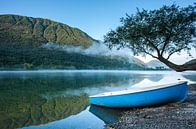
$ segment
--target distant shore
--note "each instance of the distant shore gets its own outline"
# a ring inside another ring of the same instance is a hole
[[[182,103],[173,103],[165,105],[153,107],[137,108],[133,108],[127,111],[125,111],[117,122],[111,125],[107,125],[107,128],[124,129],[132,128],[141,129],[169,129],[173,128],[178,129],[196,129],[196,84],[190,84],[189,87],[189,92],[188,97],[186,101]]]
[[[0,66],[0,71],[31,71],[46,70],[101,70],[112,71],[110,70],[115,71],[175,71],[171,69],[149,69],[151,68],[147,69],[119,69],[121,68],[117,69],[108,69],[92,68],[86,68],[82,69],[70,68],[72,67],[68,68],[43,68],[45,67],[41,68],[34,68],[30,69],[20,68],[15,68],[3,67],[5,68],[1,67]]]

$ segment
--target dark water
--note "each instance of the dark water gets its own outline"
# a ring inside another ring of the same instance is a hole
[[[94,106],[89,106],[88,96],[102,92],[124,90],[133,87],[152,85],[164,83],[174,82],[179,79],[183,80],[187,80],[191,83],[196,82],[196,72],[192,72],[178,73],[170,71],[59,71],[43,71],[0,71],[0,129],[11,129],[15,128],[32,129],[100,129],[104,128],[104,125],[115,122],[126,109],[117,109],[105,108]]]

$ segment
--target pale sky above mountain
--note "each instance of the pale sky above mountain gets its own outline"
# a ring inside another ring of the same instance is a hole
[[[156,9],[161,7],[164,5],[170,5],[174,3],[180,6],[187,6],[194,3],[196,0],[149,0],[151,1],[143,0],[54,0],[0,0],[0,14],[14,14],[34,17],[38,17],[51,19],[60,22],[70,25],[70,26],[79,28],[87,33],[94,38],[99,40],[103,40],[103,36],[110,30],[115,28],[120,25],[120,18],[126,15],[126,13],[130,15],[135,13],[137,7],[140,9],[144,8],[145,9]],[[172,60],[180,64],[192,59],[186,55],[188,54],[182,53],[181,56],[177,55],[173,56]],[[148,56],[144,58],[140,56],[139,58],[146,62],[153,59]],[[192,50],[192,54],[195,59],[196,57],[196,50]]]

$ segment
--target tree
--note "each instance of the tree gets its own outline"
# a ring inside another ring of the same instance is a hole
[[[32,69],[33,68],[33,64],[28,63],[24,63],[23,65],[24,69]]]
[[[104,41],[110,48],[117,45],[119,49],[126,47],[130,48],[133,52],[134,55],[149,55],[157,59],[178,72],[188,70],[196,70],[196,64],[188,64],[178,65],[170,61],[169,60],[171,56],[175,53],[179,53],[183,50],[187,51],[190,55],[190,50],[196,48],[196,26],[195,28],[196,20],[196,4],[181,8],[174,4],[170,6],[164,6],[159,9],[149,11],[144,9],[141,12],[138,8],[135,15],[130,16],[126,13],[126,17],[122,18],[121,19],[122,26],[118,26],[116,30],[112,30],[108,32],[106,36],[104,36]]]

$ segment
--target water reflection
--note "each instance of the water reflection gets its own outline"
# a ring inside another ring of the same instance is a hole
[[[174,75],[181,77],[181,75],[176,75],[176,73],[170,72],[167,73],[163,72],[144,72],[144,75],[141,71],[137,72],[98,72],[94,71],[89,72],[85,71],[81,72],[66,72],[68,71],[60,72],[42,72],[31,72],[0,72],[0,129],[8,129],[24,127],[29,129],[34,128],[65,128],[103,128],[105,124],[112,123],[116,121],[124,110],[112,109],[104,108],[93,106],[86,108],[89,104],[88,100],[88,96],[96,93],[111,91],[128,89],[134,86],[143,86],[147,84],[159,82],[166,82],[164,81],[172,78],[170,77]]]
[[[120,109],[116,108],[115,109],[113,108],[107,108],[94,105],[91,105],[89,111],[100,119],[103,120],[105,124],[111,124],[116,122],[122,114],[122,113],[127,110],[129,109],[125,109],[121,108],[123,109],[118,108]]]
[[[6,98],[8,99],[2,98],[1,99],[1,103],[5,103],[4,104],[0,106],[1,110],[0,115],[0,123],[1,129],[9,129],[31,125],[38,125],[47,123],[56,120],[62,119],[71,115],[76,114],[83,110],[88,104],[88,98],[86,95],[82,96],[80,96],[58,97],[53,99],[47,100],[35,95],[31,95],[27,96],[23,96],[15,98],[15,96],[11,97]]]
[[[181,75],[188,80],[193,81],[191,82],[196,82],[196,72],[192,72],[194,71],[190,72],[185,72]]]
[[[163,80],[163,75],[159,74],[154,74],[153,76],[151,75],[146,76],[147,79],[153,82],[157,82],[161,80],[162,78]]]
[[[90,112],[89,113],[89,108],[88,106],[85,110],[80,112],[79,114],[70,116],[64,119],[52,122],[45,125],[37,126],[31,126],[20,128],[23,129],[103,129],[105,124],[104,121],[103,121],[95,116],[95,115]]]
[[[76,115],[73,115],[67,118],[49,123],[45,125],[37,126],[32,126],[21,128],[22,129],[63,129],[61,128],[66,129],[103,129],[106,123],[107,124],[111,124],[117,121],[120,117],[124,111],[129,110],[127,109],[118,109],[106,108],[93,105],[92,105],[88,107],[83,111]]]
[[[80,112],[85,109],[88,105],[88,95],[110,90],[117,90],[125,87],[139,82],[145,78],[139,74],[134,75],[125,73],[126,74],[112,73],[79,73],[75,72],[73,73],[59,72],[55,73],[41,72],[35,73],[37,72],[0,72],[0,129],[10,129],[32,125],[38,125],[43,124],[64,118],[69,116]],[[134,77],[137,76],[137,78]]]

